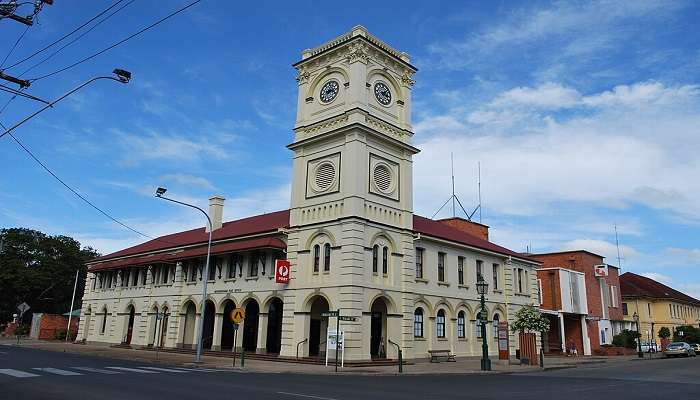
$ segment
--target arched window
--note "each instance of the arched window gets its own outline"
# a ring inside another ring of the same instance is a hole
[[[373,258],[372,262],[373,268],[373,273],[375,273],[375,275],[378,271],[378,257],[379,247],[378,245],[374,245],[373,248]]]
[[[458,338],[465,338],[465,315],[464,311],[460,311],[458,314],[457,321],[457,334]]]
[[[420,307],[415,310],[414,315],[414,337],[423,337],[423,311]]]
[[[478,338],[482,338],[481,326],[482,322],[482,315],[480,311],[479,313],[477,313],[475,321],[476,333],[476,337]]]
[[[445,316],[444,309],[443,311],[442,309],[438,311],[436,321],[436,325],[437,337],[440,338],[444,338],[445,336]]]
[[[331,245],[327,242],[324,246],[324,271],[329,271],[330,269],[331,248]]]
[[[493,319],[493,334],[495,339],[498,339],[498,326],[500,318],[499,314],[494,314]]]
[[[388,247],[384,246],[386,247],[383,247],[382,262],[382,271],[385,276],[388,272]]]
[[[314,274],[319,272],[320,246],[318,244],[314,246],[313,263],[313,270]]]
[[[105,333],[107,317],[107,309],[105,308],[103,312],[101,330],[101,334],[103,334]]]

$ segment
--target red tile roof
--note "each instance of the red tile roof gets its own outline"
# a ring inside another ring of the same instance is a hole
[[[289,210],[280,211],[241,219],[224,223],[222,227],[214,231],[212,237],[212,241],[270,232],[274,232],[281,228],[287,227],[289,223]],[[195,229],[163,236],[150,241],[99,257],[91,261],[90,263],[97,261],[151,252],[201,243],[206,243],[208,240],[208,234],[203,227]]]
[[[535,263],[540,263],[538,261],[483,239],[479,238],[440,222],[416,215],[413,216],[413,230],[418,233],[446,240],[489,251],[518,258],[524,260],[531,261]]]
[[[94,259],[89,262],[91,271],[130,265],[140,265],[144,262],[167,261],[189,257],[194,257],[206,254],[206,244],[208,236],[203,227],[195,229],[163,236],[153,240]],[[445,240],[537,263],[537,261],[437,221],[414,215],[413,220],[414,231],[427,236]],[[289,209],[224,223],[222,228],[215,231],[211,240],[215,241],[257,234],[274,233],[279,229],[289,227]],[[191,245],[201,245],[176,254],[164,253],[159,259],[142,257],[131,257]],[[212,245],[212,251],[222,252],[252,249],[249,243],[245,244],[246,248],[238,248],[236,242],[221,244]],[[259,248],[265,247],[284,248],[282,240],[276,239],[275,243],[266,238],[254,244]],[[104,261],[127,257],[128,259],[105,262]]]
[[[621,296],[640,297],[645,297],[657,299],[670,299],[700,305],[700,301],[681,292],[667,286],[652,279],[629,272],[626,272],[619,276]]]

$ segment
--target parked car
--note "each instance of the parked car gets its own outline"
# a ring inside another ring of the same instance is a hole
[[[700,344],[696,343],[694,344],[691,345],[691,346],[695,352],[696,354],[700,353]]]
[[[688,357],[692,356],[694,357],[697,355],[693,349],[688,343],[684,342],[674,342],[669,344],[664,352],[665,357],[677,357],[681,356]]]

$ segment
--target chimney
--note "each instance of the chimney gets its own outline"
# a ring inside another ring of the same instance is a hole
[[[438,220],[438,222],[448,225],[456,229],[471,235],[487,241],[489,240],[489,226],[474,222],[463,218],[457,217],[442,219]]]
[[[209,199],[209,216],[211,220],[212,228],[212,232],[222,227],[223,223],[222,219],[223,217],[223,210],[225,198],[220,196],[214,196]],[[208,228],[206,230],[208,233]]]

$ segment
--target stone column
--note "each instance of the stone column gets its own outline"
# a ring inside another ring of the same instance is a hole
[[[592,354],[591,349],[590,339],[588,335],[588,328],[585,315],[581,315],[581,327],[582,331],[583,349],[583,355],[590,355]]]
[[[564,317],[562,313],[558,313],[560,333],[561,343],[562,352],[566,355],[566,343],[565,332],[564,321]]]
[[[221,351],[221,337],[223,321],[223,313],[216,313],[214,321],[213,341],[211,350],[216,351]]]
[[[266,313],[260,312],[259,315],[258,325],[256,353],[266,353],[267,349],[266,347],[268,319],[268,314]]]
[[[193,338],[193,342],[191,346],[192,349],[196,349],[199,342],[199,336],[200,338],[199,331],[200,326],[199,322],[201,317],[200,313],[196,313],[195,318],[194,334]]]

